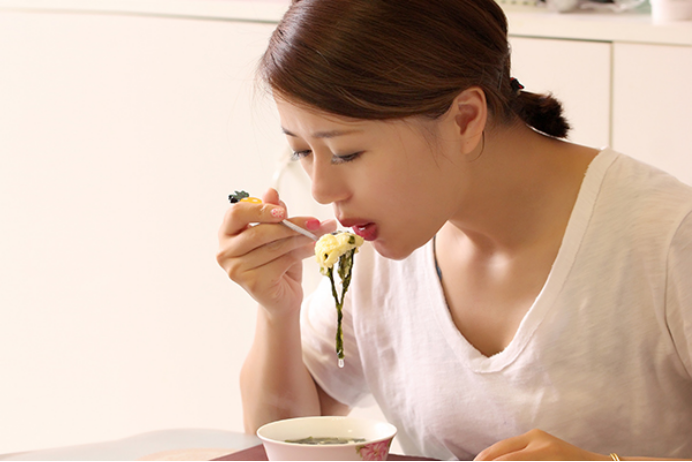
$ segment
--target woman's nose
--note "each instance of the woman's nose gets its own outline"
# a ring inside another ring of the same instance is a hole
[[[311,165],[312,171],[308,172],[311,180],[311,192],[314,199],[321,204],[328,204],[341,202],[348,197],[348,192],[346,186],[345,179],[341,177],[338,166],[331,164],[331,159],[321,159],[317,158]]]

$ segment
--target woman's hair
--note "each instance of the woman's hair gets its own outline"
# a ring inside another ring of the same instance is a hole
[[[518,117],[537,130],[555,137],[566,137],[570,127],[562,114],[562,104],[551,96],[522,91],[510,75],[510,49],[507,38],[507,19],[495,0],[293,0],[292,4],[274,32],[259,67],[259,75],[275,94],[333,114],[360,119],[382,120],[419,116],[438,117],[447,111],[458,94],[471,86],[479,86],[485,93],[490,113],[496,122],[509,123]]]

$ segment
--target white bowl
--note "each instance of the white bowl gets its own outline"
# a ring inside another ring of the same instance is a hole
[[[386,460],[393,439],[397,431],[396,427],[388,423],[366,419],[352,417],[330,416],[317,416],[289,419],[273,422],[260,427],[257,432],[257,436],[261,439],[269,461],[289,461],[302,460],[306,461],[323,460]],[[286,442],[289,440],[301,440],[309,437],[324,438],[364,439],[364,441],[335,444],[311,444]]]

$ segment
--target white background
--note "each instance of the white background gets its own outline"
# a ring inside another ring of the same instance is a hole
[[[229,281],[215,261],[218,228],[228,204],[226,196],[236,188],[261,193],[268,185],[285,141],[266,99],[253,96],[253,68],[273,26],[212,21],[126,16],[0,12],[0,313],[0,453],[90,442],[164,428],[193,427],[241,430],[237,375],[254,327],[254,302]]]

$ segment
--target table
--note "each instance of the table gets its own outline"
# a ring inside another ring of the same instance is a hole
[[[168,429],[143,433],[120,439],[89,444],[61,447],[42,450],[0,455],[0,461],[79,461],[86,460],[91,461],[168,460],[208,460],[234,451],[256,446],[260,441],[256,436],[237,432],[213,429],[183,429]]]

